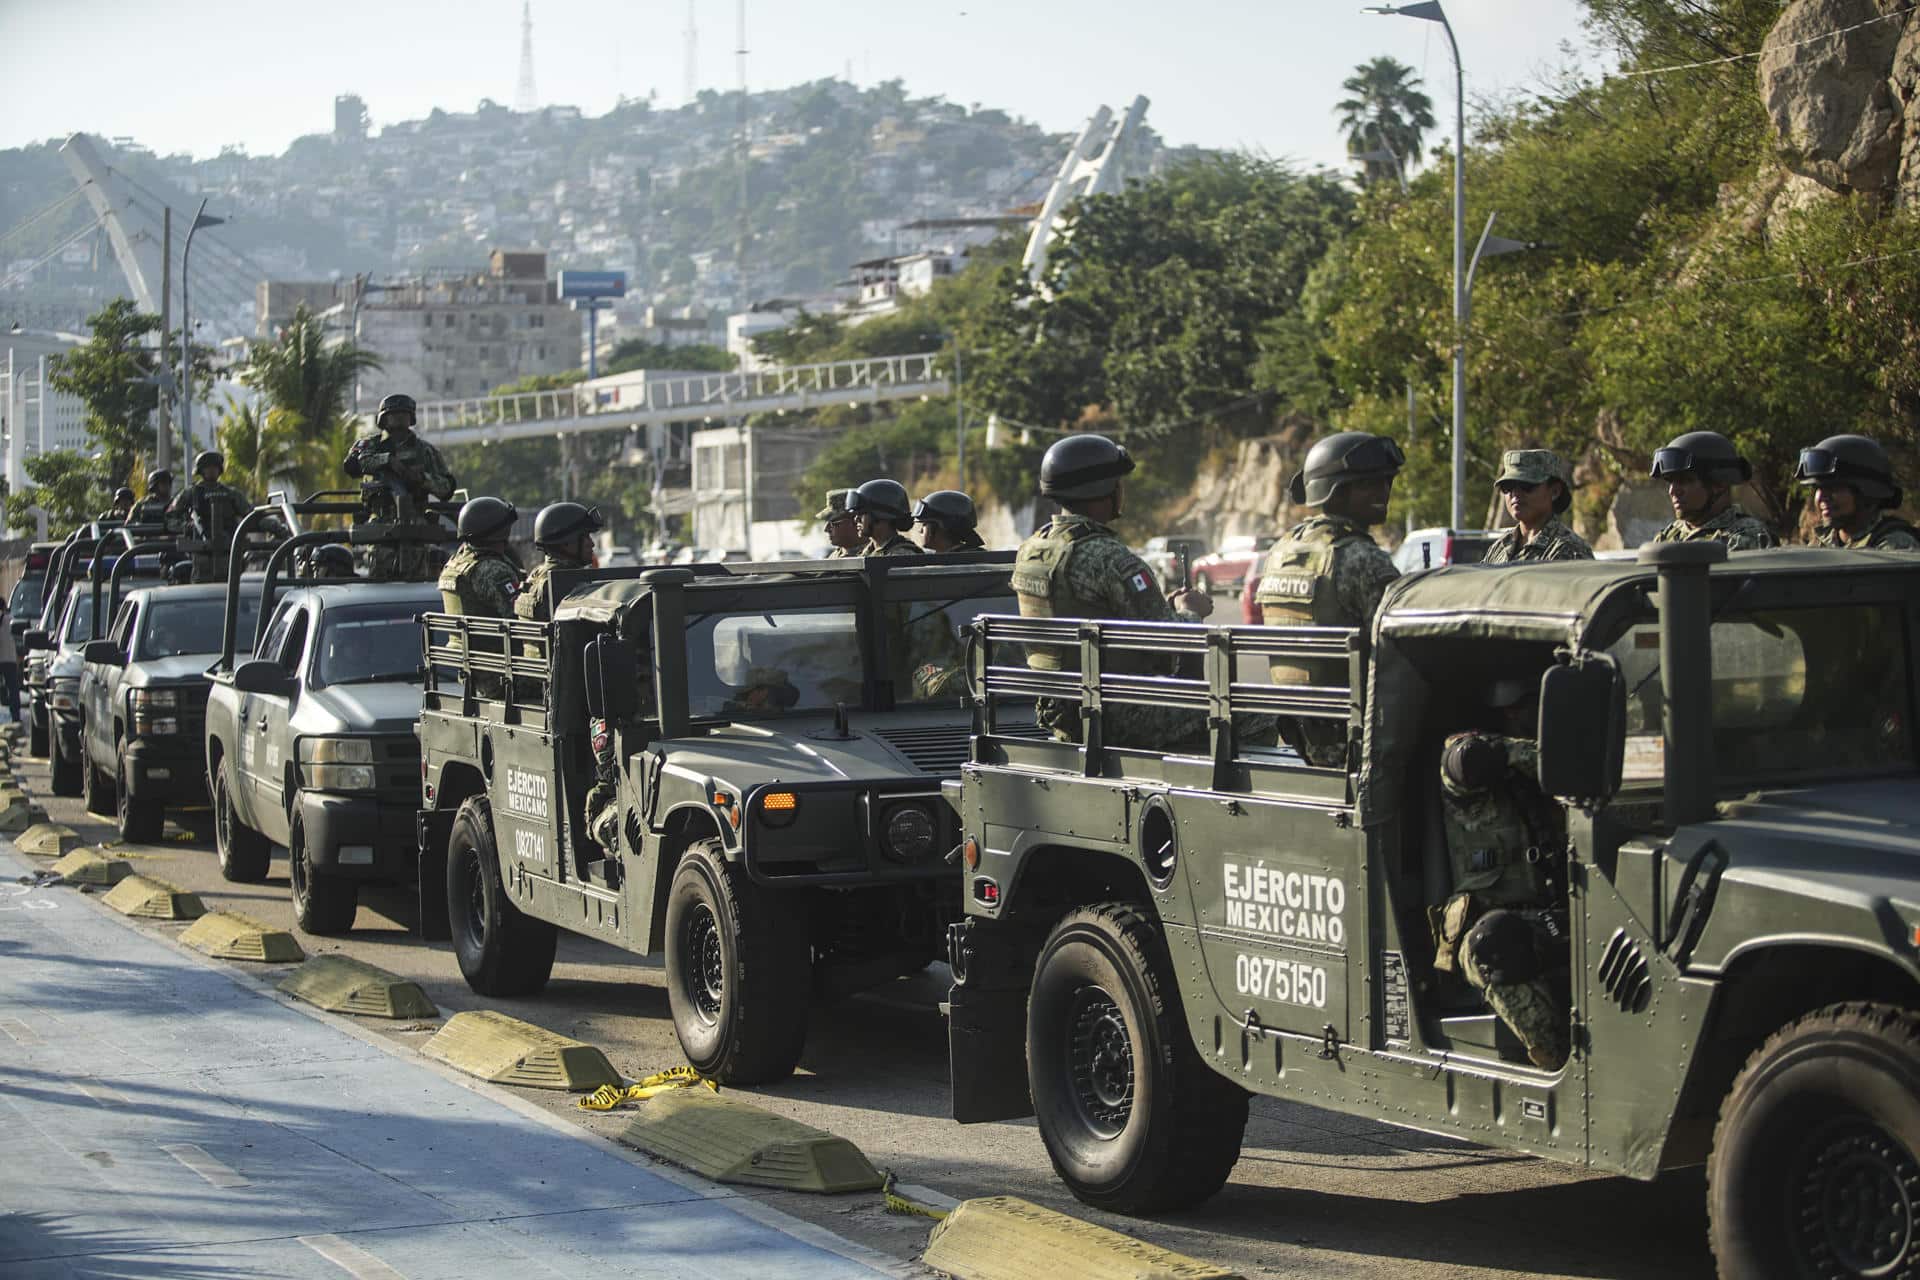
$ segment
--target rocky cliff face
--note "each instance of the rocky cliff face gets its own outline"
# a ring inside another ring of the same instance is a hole
[[[1782,163],[1793,173],[1834,192],[1865,195],[1902,204],[1920,200],[1920,20],[1910,13],[1908,0],[1792,0],[1769,34],[1758,67],[1759,90],[1780,142]]]
[[[1200,534],[1216,542],[1231,535],[1280,533],[1311,513],[1288,502],[1285,489],[1317,434],[1325,429],[1305,419],[1285,424],[1273,435],[1238,442],[1230,461],[1224,466],[1202,467],[1190,496],[1170,513],[1156,532]]]

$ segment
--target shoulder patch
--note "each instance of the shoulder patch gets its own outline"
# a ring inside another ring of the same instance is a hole
[[[1136,594],[1148,591],[1152,585],[1146,571],[1136,571],[1127,578],[1127,587]]]

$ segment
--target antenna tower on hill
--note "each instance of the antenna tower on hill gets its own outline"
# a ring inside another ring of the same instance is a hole
[[[518,81],[515,97],[515,111],[526,113],[537,111],[539,106],[534,75],[532,31],[530,0],[523,4],[522,37]]]
[[[687,24],[683,32],[684,42],[684,101],[691,104],[697,97],[699,87],[698,64],[698,34],[696,14],[696,0],[688,0],[687,13]]]

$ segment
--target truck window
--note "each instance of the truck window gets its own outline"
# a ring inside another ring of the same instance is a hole
[[[164,593],[148,603],[148,616],[139,642],[136,661],[199,653],[216,654],[221,650],[225,601],[216,597],[190,600],[168,600]],[[237,635],[252,634],[256,624],[259,599],[254,595],[243,595],[239,602]]]
[[[689,713],[697,718],[830,709],[838,702],[861,705],[863,668],[854,610],[829,607],[774,613],[717,614],[696,620],[686,633]]]
[[[399,603],[328,609],[322,620],[316,659],[310,669],[315,685],[386,681],[420,681],[421,627],[417,616],[425,606],[417,601]]]
[[[896,705],[922,701],[951,701],[965,690],[965,633],[975,617],[984,614],[1017,614],[1017,600],[1001,586],[991,594],[942,600],[910,600],[889,606],[886,614],[893,629],[889,642]],[[1008,650],[1003,650],[1002,661],[1021,661],[1018,655],[1007,657]]]
[[[93,601],[90,593],[75,592],[67,615],[66,624],[62,633],[62,642],[76,642],[84,638],[90,638],[92,633]]]
[[[296,603],[290,600],[282,600],[279,605],[266,633],[261,641],[255,656],[259,658],[277,658],[293,618],[298,610]],[[242,636],[246,634],[245,629],[238,629],[235,633]]]
[[[15,584],[8,605],[9,612],[14,618],[29,619],[38,614],[43,604],[42,594],[46,579],[44,573],[28,575]]]

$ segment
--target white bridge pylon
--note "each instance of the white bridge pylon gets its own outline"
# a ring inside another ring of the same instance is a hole
[[[416,430],[437,444],[474,443],[738,418],[763,413],[806,410],[840,404],[878,403],[949,394],[951,387],[937,352],[772,368],[753,372],[699,373],[648,379],[641,374],[618,375],[555,390],[456,400],[418,402]]]

